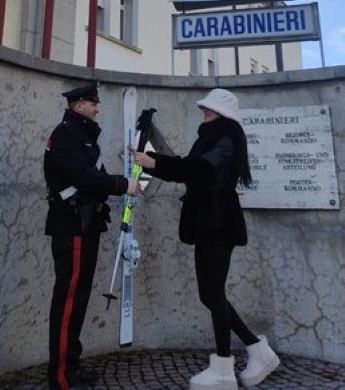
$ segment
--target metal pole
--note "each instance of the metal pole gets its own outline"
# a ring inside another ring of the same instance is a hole
[[[44,21],[43,32],[42,42],[41,53],[42,58],[46,58],[49,59],[50,57],[51,52],[52,32],[53,18],[54,8],[54,0],[46,0],[45,3]]]
[[[327,66],[325,64],[325,60],[324,49],[323,44],[322,37],[320,37],[320,41],[319,41],[321,56],[322,63],[322,67],[323,67]]]
[[[4,25],[5,23],[5,16],[6,0],[0,0],[0,44],[4,43],[3,42]]]
[[[175,75],[175,51],[174,47],[175,33],[175,28],[176,20],[175,17],[171,26],[171,74],[174,75]],[[184,14],[184,9],[183,12]],[[191,51],[190,52],[191,54]]]
[[[319,41],[320,50],[322,65],[322,67],[325,67],[325,58],[324,49],[322,33],[321,25],[320,20],[319,12],[317,12],[318,20],[318,26],[320,38]]]
[[[175,51],[173,47],[172,46],[171,61],[172,71],[172,75],[175,75]]]
[[[283,71],[284,71],[283,57],[282,44],[279,42],[275,44],[276,62],[277,70],[278,72]]]
[[[234,49],[235,51],[235,69],[236,75],[239,75],[240,74],[240,70],[239,55],[239,47],[237,46],[236,45]]]
[[[276,64],[277,70],[278,72],[283,71],[284,71],[283,57],[282,44],[283,43],[277,42],[279,43],[275,43],[275,48]],[[271,0],[271,7],[275,8],[274,7],[274,0]]]
[[[240,74],[240,70],[239,55],[239,48],[237,45],[234,47],[235,55],[235,74],[238,75]],[[233,8],[231,9],[236,10],[236,6],[235,5],[231,7]]]
[[[97,19],[97,0],[90,0],[89,3],[89,15],[88,32],[88,36],[87,59],[87,66],[93,68],[95,68],[96,56],[96,41]]]

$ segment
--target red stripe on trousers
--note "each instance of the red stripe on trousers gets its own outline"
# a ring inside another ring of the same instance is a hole
[[[65,303],[62,320],[59,347],[58,374],[58,382],[61,387],[61,390],[69,390],[69,385],[67,381],[65,373],[67,362],[68,338],[68,334],[71,317],[74,304],[77,287],[80,275],[81,251],[81,237],[76,235],[73,239],[73,247],[72,270],[72,274]]]

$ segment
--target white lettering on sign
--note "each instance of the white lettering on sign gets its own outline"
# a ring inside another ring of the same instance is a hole
[[[174,15],[175,21],[174,25],[175,31],[175,38],[174,47],[179,48],[195,46],[199,45],[203,46],[211,44],[215,47],[217,43],[221,45],[238,43],[256,40],[275,40],[285,38],[285,40],[291,40],[314,39],[319,39],[318,24],[315,17],[317,14],[317,4],[313,3],[300,6],[288,7],[282,7],[270,9],[239,10],[235,11]]]
[[[253,184],[249,190],[238,186],[242,206],[248,208],[277,208],[300,209],[339,209],[338,186],[335,165],[329,106],[308,106],[306,107],[282,107],[274,109],[252,110],[241,110],[242,124],[247,136],[249,160],[253,179]]]

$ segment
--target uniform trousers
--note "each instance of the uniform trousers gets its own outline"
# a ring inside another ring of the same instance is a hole
[[[195,245],[195,264],[200,300],[211,312],[217,350],[218,355],[224,357],[230,356],[231,329],[240,338],[245,345],[250,345],[259,341],[256,337],[247,327],[237,313],[231,303],[227,300],[225,290],[227,277],[229,269],[231,256],[234,246],[232,245],[223,245],[216,244],[212,245]]]
[[[50,389],[63,390],[68,390],[73,384],[76,379],[82,347],[80,340],[80,335],[92,287],[93,278],[96,266],[100,233],[96,233],[77,236],[52,236],[52,251],[54,262],[56,279],[53,291],[50,313],[49,336],[49,362],[48,373]]]

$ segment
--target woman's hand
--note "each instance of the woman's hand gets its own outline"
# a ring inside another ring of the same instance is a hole
[[[129,148],[130,152],[133,154],[135,163],[138,164],[144,168],[148,168],[151,169],[155,168],[155,159],[152,158],[147,155],[146,153],[138,152],[135,150],[131,148]]]

